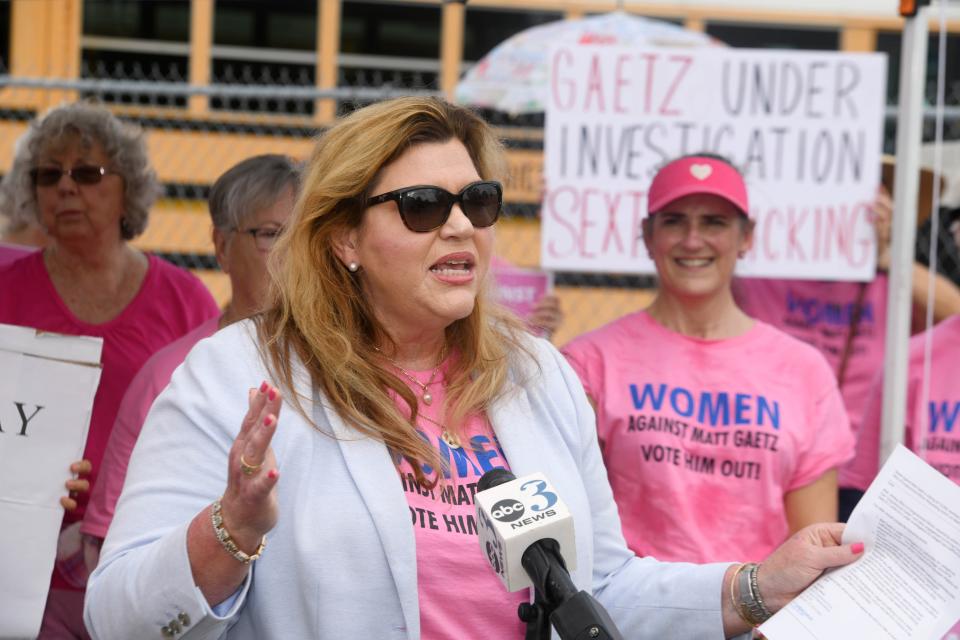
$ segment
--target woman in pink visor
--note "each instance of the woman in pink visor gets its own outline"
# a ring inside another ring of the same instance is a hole
[[[837,467],[853,456],[853,438],[834,376],[820,352],[772,327],[749,317],[735,303],[730,287],[736,263],[751,247],[753,231],[746,186],[738,170],[719,155],[701,154],[678,158],[659,169],[650,187],[642,237],[659,276],[659,291],[650,306],[573,340],[563,351],[580,377],[595,408],[600,441],[627,542],[636,553],[664,560],[707,562],[738,558],[759,561],[797,530],[810,523],[837,519]]]

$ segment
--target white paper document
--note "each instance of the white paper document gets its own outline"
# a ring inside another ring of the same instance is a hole
[[[63,513],[59,500],[67,492],[63,484],[69,476],[69,465],[82,457],[95,393],[99,382],[102,338],[67,336],[0,324],[0,639],[37,637],[52,572]]]
[[[826,574],[759,628],[770,640],[824,640],[840,638],[868,638],[872,640],[940,640],[960,617],[960,488],[901,445],[890,457],[852,514],[844,534],[844,543],[862,541],[866,547],[863,556],[852,564]]]

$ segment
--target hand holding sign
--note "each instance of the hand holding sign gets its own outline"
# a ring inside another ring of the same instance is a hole
[[[75,500],[63,496],[64,487],[71,492],[88,490],[88,482],[84,479],[64,480],[68,470],[78,474],[89,472],[89,463],[75,462],[83,454],[94,398],[100,378],[102,339],[53,334],[26,327],[0,325],[0,400],[0,510],[4,515],[4,526],[0,528],[0,603],[1,636],[9,637],[35,637],[39,631],[54,564],[58,556],[73,557],[59,548],[63,510],[76,506]],[[75,574],[85,579],[84,571]]]
[[[531,269],[515,268],[504,262],[499,262],[492,271],[496,282],[495,293],[497,301],[528,323],[535,333],[541,333],[548,338],[558,329],[563,317],[559,298],[552,293],[553,279],[552,273]]]
[[[557,330],[562,323],[564,317],[560,301],[560,299],[554,294],[549,293],[544,295],[535,302],[528,321],[531,326],[542,331],[545,337],[551,337]]]
[[[877,270],[885,271],[889,268],[890,258],[891,230],[893,212],[893,202],[887,189],[881,186],[873,207],[873,223],[877,238]]]
[[[90,473],[92,469],[92,463],[88,460],[84,459],[75,462],[70,465],[70,472],[75,476],[65,482],[65,487],[68,492],[68,496],[60,497],[60,503],[66,511],[74,511],[78,506],[75,498],[78,493],[88,493],[90,488],[89,480],[79,477]]]

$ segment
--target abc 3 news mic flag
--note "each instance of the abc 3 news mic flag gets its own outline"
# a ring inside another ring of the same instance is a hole
[[[534,587],[534,601],[520,606],[517,614],[527,625],[526,638],[545,639],[551,637],[551,625],[562,640],[624,640],[609,614],[593,596],[575,585],[568,571],[576,568],[574,519],[543,473],[530,474],[518,479],[507,469],[494,469],[484,474],[479,481],[475,501],[478,523],[478,535],[481,549],[507,589],[512,592],[527,587]]]
[[[64,485],[72,462],[81,459],[85,446],[94,397],[100,380],[102,339],[49,333],[30,328],[0,324],[0,490],[0,638],[33,638],[38,634],[57,551],[57,543],[64,512],[59,500],[65,493]]]
[[[475,497],[477,511],[479,544],[484,555],[509,592],[514,592],[534,585],[521,563],[523,554],[529,546],[547,537],[558,541],[568,571],[576,570],[576,549],[573,516],[554,491],[544,474],[536,473],[485,489],[480,488]]]

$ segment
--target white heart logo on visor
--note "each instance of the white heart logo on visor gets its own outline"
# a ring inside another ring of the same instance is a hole
[[[702,181],[710,177],[713,171],[712,167],[710,165],[702,164],[694,164],[690,166],[690,172],[693,177]]]

